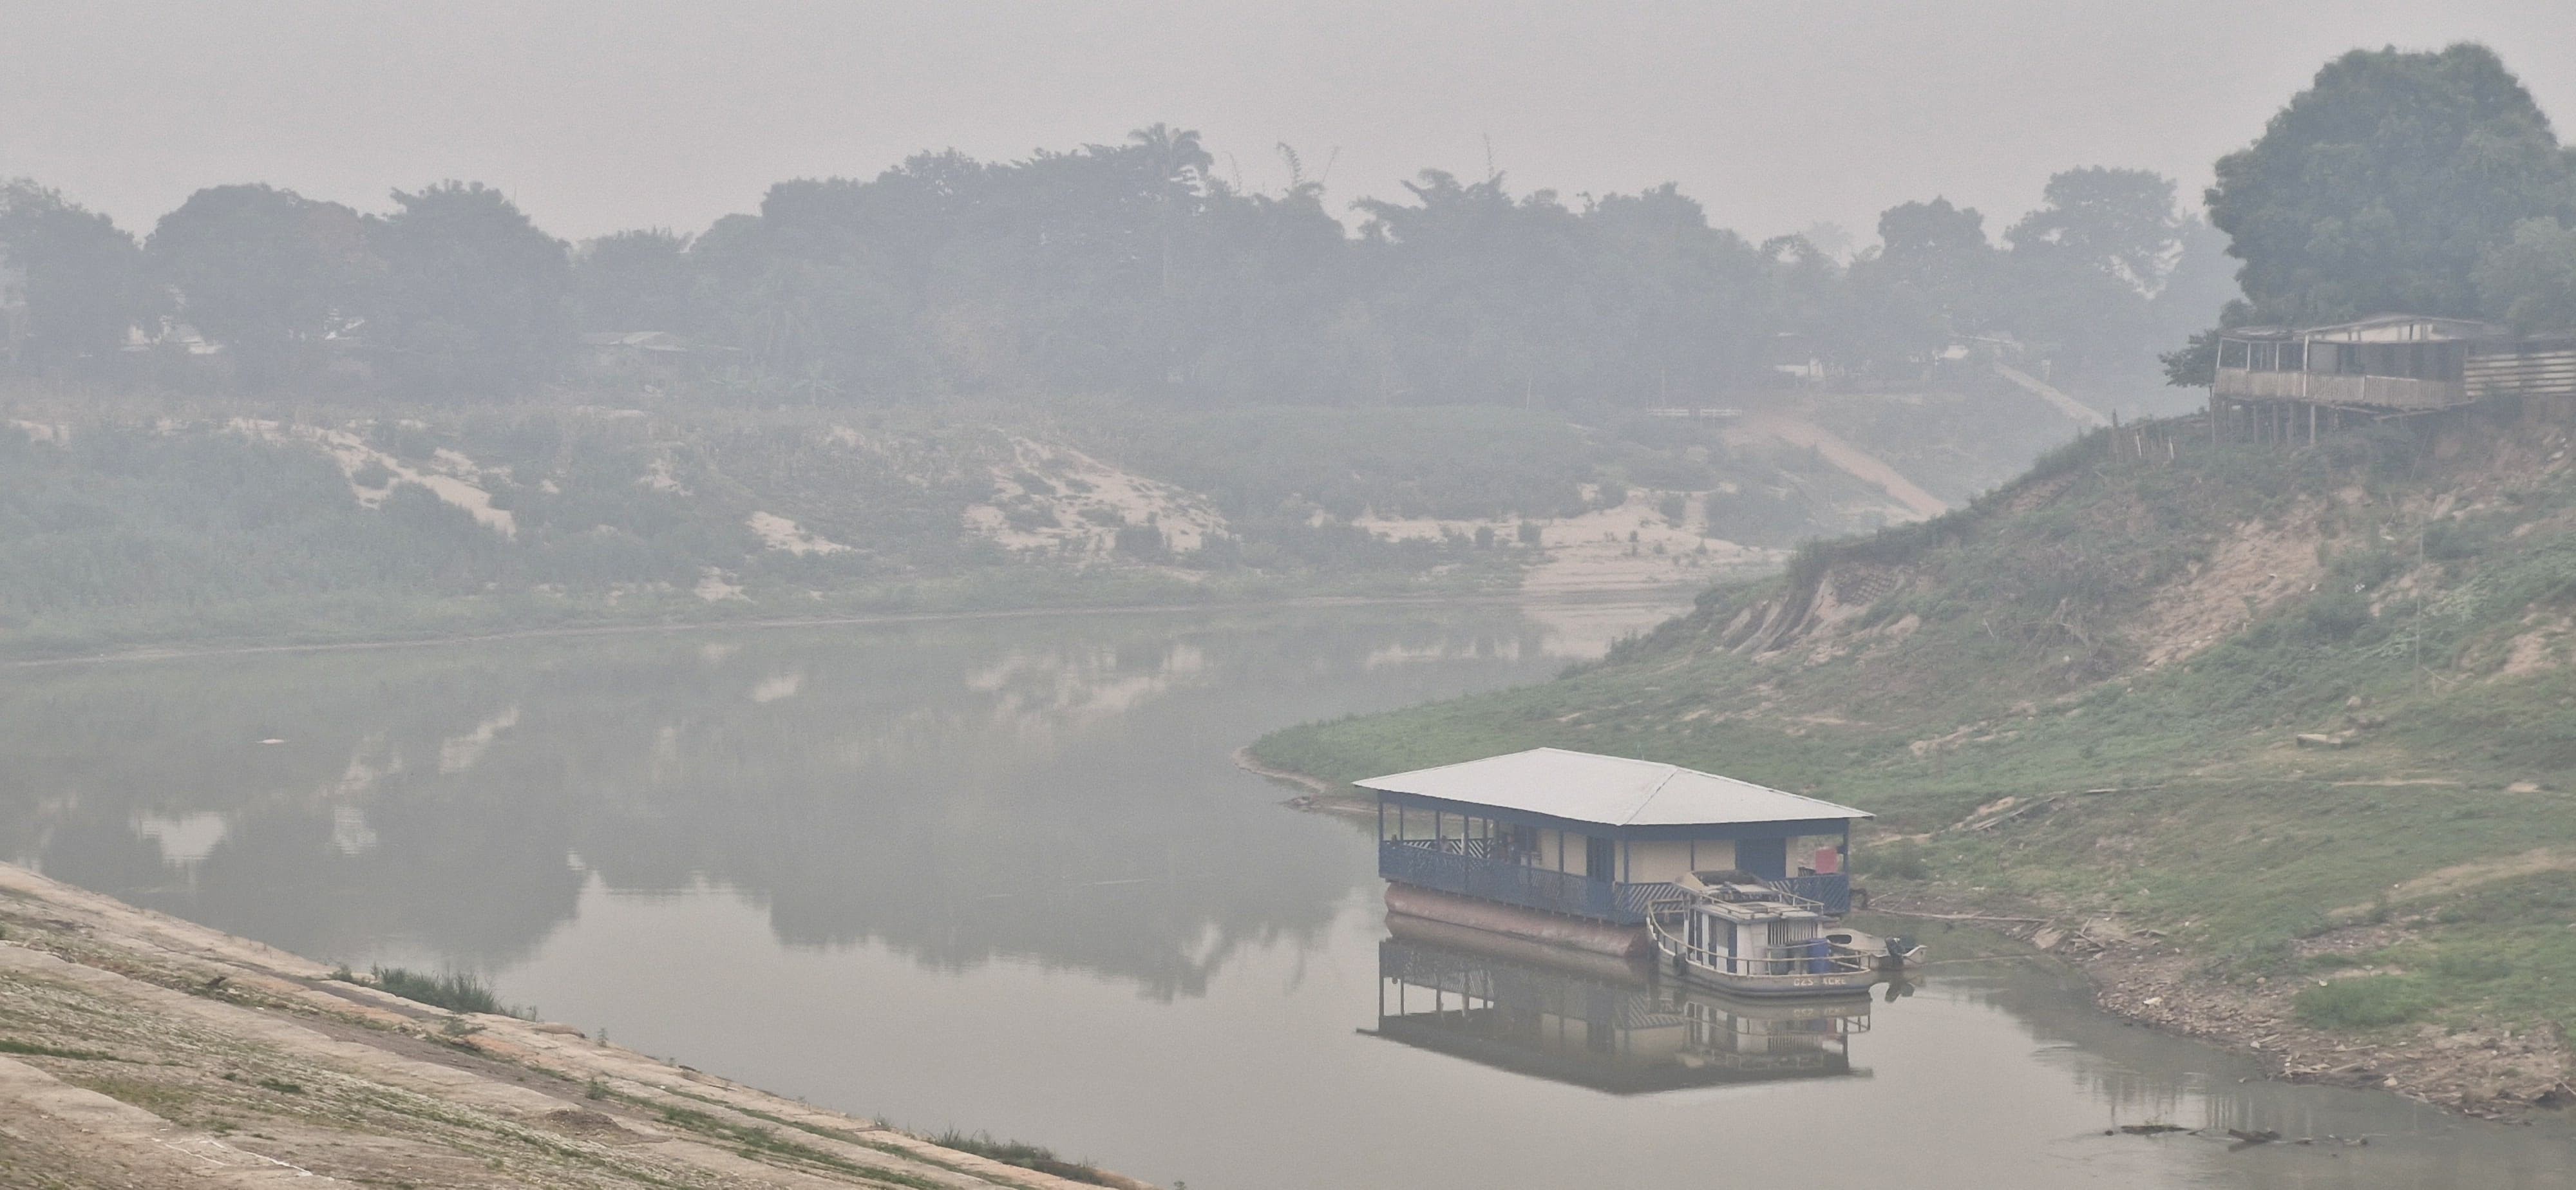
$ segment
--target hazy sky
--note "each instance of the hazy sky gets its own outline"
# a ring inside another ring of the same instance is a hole
[[[1983,209],[1999,232],[2057,168],[2091,164],[2150,166],[2199,189],[2214,155],[2243,144],[2328,56],[2356,46],[2430,47],[2466,38],[2494,45],[2562,124],[2576,119],[2576,0],[2239,0],[1596,3],[1414,0],[1128,2],[532,0],[493,2],[0,0],[0,175],[29,174],[141,231],[198,186],[258,180],[380,211],[387,190],[454,176],[503,186],[546,228],[573,239],[633,225],[698,230],[787,176],[869,175],[925,146],[996,158],[1108,140],[1153,120],[1201,130],[1224,172],[1257,189],[1283,185],[1280,141],[1329,174],[1332,201],[1387,194],[1424,166],[1481,176],[1490,154],[1515,187],[1603,193],[1677,180],[1720,223],[1760,236],[1832,219],[1866,236],[1880,208],[1936,193]]]

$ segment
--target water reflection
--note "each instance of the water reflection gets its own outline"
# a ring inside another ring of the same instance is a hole
[[[1034,1139],[1166,1184],[1462,1190],[1545,1184],[1900,1184],[1934,1190],[2033,1185],[2300,1187],[2560,1186],[2576,1172],[2565,1127],[2506,1128],[2459,1120],[2391,1096],[2267,1082],[2250,1063],[2101,1016],[2079,982],[2029,965],[1950,966],[1916,998],[1831,1022],[1784,1020],[1641,986],[1632,971],[1553,967],[1517,954],[1442,954],[1443,938],[1388,932],[1367,828],[1278,807],[1284,792],[1230,767],[1231,749],[1275,726],[1541,676],[1563,665],[1557,638],[1506,612],[1336,609],[1270,616],[1086,617],[851,630],[648,636],[0,673],[0,851],[69,879],[321,958],[490,966],[506,996],[635,1046],[853,1111]],[[2224,1126],[2374,1142],[2227,1150]],[[2212,1129],[2213,1136],[2136,1137],[2103,1130],[2153,1120]],[[1396,1031],[1435,1039],[1441,1054],[1388,1042]],[[1412,999],[1386,997],[1389,974],[1409,975]],[[1455,1012],[1470,987],[1489,1011]]]
[[[1211,974],[1247,942],[1312,937],[1367,869],[1337,833],[1241,794],[1224,759],[1233,746],[1279,724],[1350,710],[1353,686],[1384,707],[1526,677],[1552,667],[1547,631],[1512,613],[1354,609],[1328,616],[1093,617],[689,638],[639,636],[19,672],[0,686],[0,852],[66,879],[311,955],[350,959],[397,949],[490,969],[517,963],[575,914],[586,880],[624,894],[723,888],[764,904],[777,939],[794,946],[880,944],[944,971],[1010,955],[1116,975],[1156,998],[1202,995]]]
[[[1872,1003],[1866,993],[1825,999],[1748,1000],[1653,977],[1648,966],[1571,952],[1507,956],[1458,928],[1396,915],[1380,947],[1376,1036],[1523,1074],[1622,1095],[1703,1087],[1870,1074],[1851,1065],[1851,1039],[1870,1030]]]

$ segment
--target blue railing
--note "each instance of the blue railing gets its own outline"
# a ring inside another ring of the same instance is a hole
[[[1652,902],[1679,895],[1677,887],[1667,882],[1613,883],[1490,857],[1492,840],[1381,840],[1380,875],[1387,880],[1545,911],[1627,924],[1642,924]],[[1766,879],[1765,884],[1818,905],[1824,913],[1839,916],[1850,912],[1850,876],[1840,873]]]
[[[1642,924],[1648,904],[1675,891],[1668,883],[1614,883],[1476,855],[1463,854],[1432,841],[1381,840],[1380,873],[1386,880],[1534,909],[1627,924]]]
[[[1827,874],[1764,879],[1764,883],[1782,891],[1818,904],[1825,913],[1838,916],[1848,914],[1850,907],[1850,878],[1846,873]]]

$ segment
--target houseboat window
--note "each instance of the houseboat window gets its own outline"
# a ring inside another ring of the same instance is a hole
[[[2305,344],[2301,342],[2285,342],[2278,346],[2280,371],[2298,371],[2305,369]]]
[[[2251,345],[2251,359],[2250,366],[2252,370],[2267,371],[2276,370],[2278,345],[2271,343],[2256,343]]]
[[[2248,343],[2240,340],[2221,339],[2218,366],[2241,369],[2247,367]]]

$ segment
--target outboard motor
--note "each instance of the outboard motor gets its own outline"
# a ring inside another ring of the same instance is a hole
[[[1889,969],[1902,970],[1908,960],[1921,950],[1921,946],[1917,941],[1909,936],[1890,936],[1886,941],[1886,965]]]

